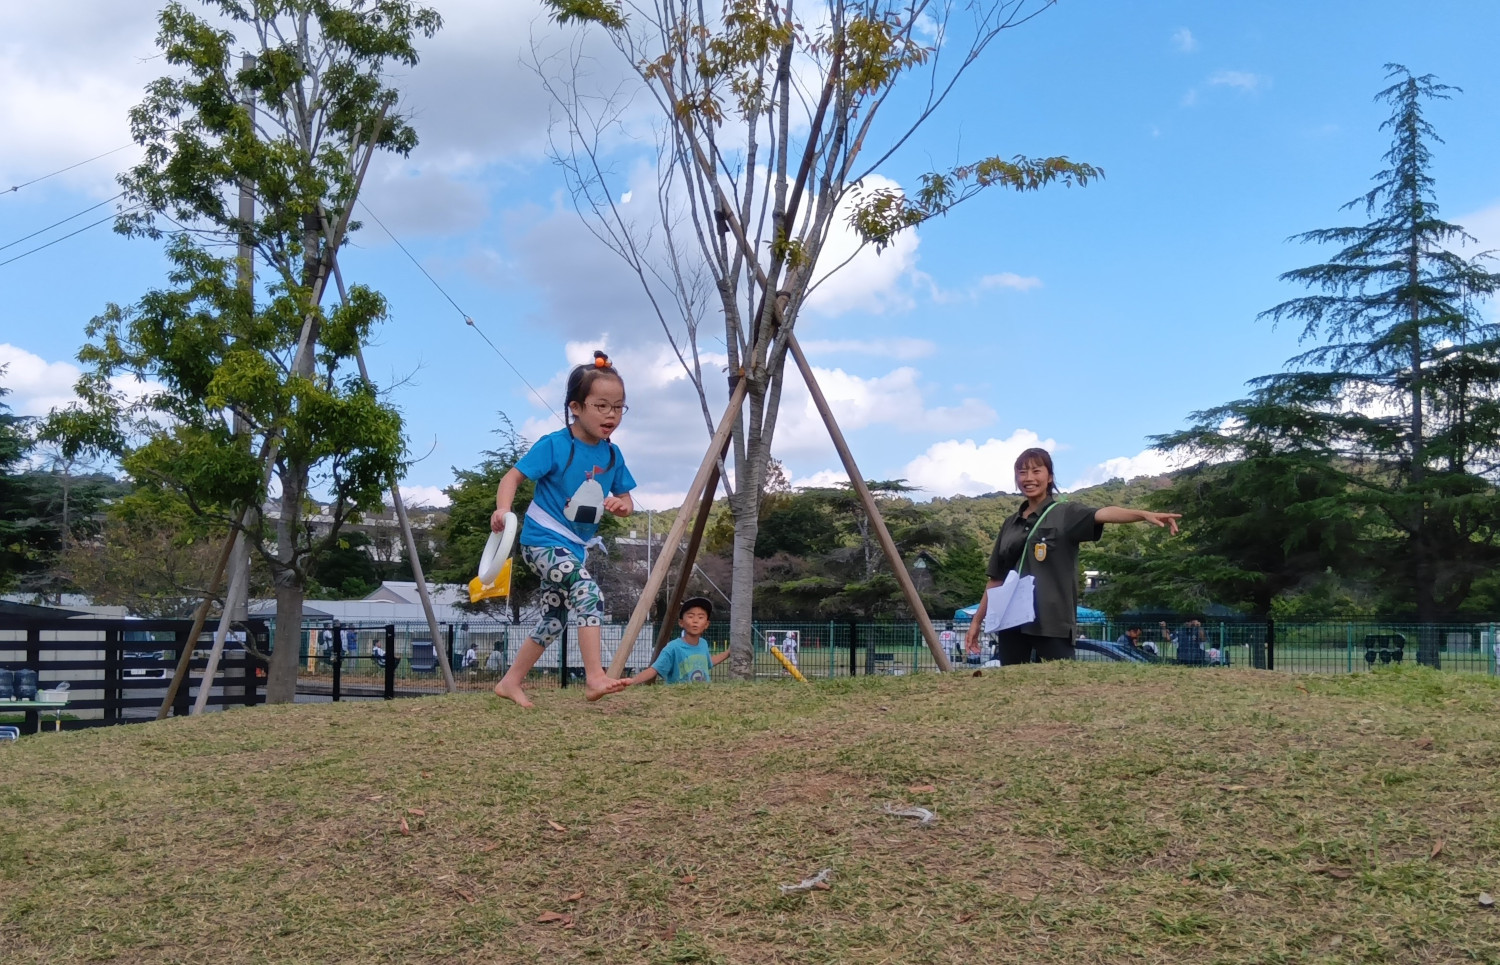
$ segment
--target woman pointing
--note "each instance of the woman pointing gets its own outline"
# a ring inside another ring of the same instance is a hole
[[[1035,577],[1035,618],[1032,622],[1000,631],[998,653],[1002,665],[1073,658],[1078,588],[1077,571],[1079,544],[1100,539],[1104,524],[1146,522],[1178,532],[1179,513],[1162,513],[1111,506],[1098,509],[1057,500],[1052,458],[1045,449],[1033,448],[1022,452],[1015,462],[1016,483],[1026,502],[1003,524],[986,570],[990,582],[967,631],[968,649],[976,650],[988,605],[989,589],[1002,585],[1007,574],[1019,568],[1023,574]]]

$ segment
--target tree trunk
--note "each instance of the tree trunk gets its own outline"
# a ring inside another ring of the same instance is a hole
[[[282,478],[283,490],[280,513],[277,522],[277,550],[273,576],[277,605],[275,627],[275,641],[268,669],[266,700],[267,704],[290,703],[294,701],[300,665],[300,640],[305,588],[301,572],[297,566],[297,539],[301,518],[301,504],[305,489],[306,468],[289,466]]]

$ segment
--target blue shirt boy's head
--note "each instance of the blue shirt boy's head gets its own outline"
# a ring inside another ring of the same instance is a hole
[[[694,597],[684,601],[680,609],[679,624],[685,638],[695,642],[706,631],[712,616],[712,602],[703,597]]]

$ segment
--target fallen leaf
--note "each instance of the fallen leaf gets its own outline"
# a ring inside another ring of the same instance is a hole
[[[491,852],[497,849],[501,846],[499,842],[492,842],[478,849],[482,853],[486,853]]]
[[[683,875],[679,880],[679,884],[692,884],[697,880],[695,875],[691,874]]]
[[[1481,892],[1478,897],[1479,906],[1488,908],[1493,906],[1495,902],[1494,898],[1488,893]]]
[[[973,677],[982,677],[983,675],[982,670],[974,670],[971,675]]]
[[[382,800],[384,796],[378,794],[376,795],[372,795],[366,798],[368,801],[375,802]]]
[[[571,924],[572,920],[571,916],[552,911],[548,911],[543,913],[536,919],[536,923],[543,924],[557,923],[560,922],[565,926]]]
[[[973,920],[977,916],[973,913],[964,914],[956,915],[954,919],[955,923],[963,924]]]
[[[570,903],[579,901],[584,897],[585,893],[584,891],[580,890],[564,898],[563,900]]]
[[[821,891],[831,890],[831,885],[825,881],[818,881],[811,886],[815,890],[823,890]]]
[[[410,836],[411,834],[410,828],[406,819],[403,815],[400,820],[400,826],[399,824],[400,833],[404,836]]]
[[[454,888],[454,891],[468,903],[473,904],[476,902],[476,898],[472,894],[461,889]]]
[[[1347,879],[1352,876],[1352,872],[1346,869],[1333,867],[1322,867],[1314,869],[1314,873],[1323,874],[1336,879]]]
[[[1218,789],[1228,792],[1242,792],[1250,789],[1245,785],[1221,785]]]
[[[664,941],[671,941],[675,938],[676,932],[675,926],[669,926],[660,930],[656,933],[658,938]]]
[[[424,809],[418,808],[408,808],[407,813],[414,816],[421,817],[425,817],[426,813]]]
[[[1309,694],[1310,692],[1306,686],[1300,683],[1296,684],[1296,688],[1300,691],[1305,694]]]
[[[432,777],[432,773],[427,771],[420,772],[420,776],[425,779],[429,779]]]
[[[546,822],[554,831],[561,832],[566,832],[567,828],[563,825],[553,820],[549,820]]]
[[[876,710],[883,712],[888,712],[890,708],[886,706],[877,706]]]
[[[913,785],[908,788],[908,791],[912,793],[928,793],[937,791],[935,785],[929,784],[920,784],[918,785]]]
[[[1445,839],[1438,839],[1432,847],[1430,855],[1430,859],[1435,858],[1443,851],[1445,843]]]
[[[1434,746],[1434,739],[1430,736],[1424,736],[1415,742],[1416,747],[1423,750],[1430,749]]]

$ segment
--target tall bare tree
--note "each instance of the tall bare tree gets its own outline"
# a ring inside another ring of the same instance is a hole
[[[714,427],[696,344],[697,326],[711,308],[722,313],[730,383],[749,380],[746,401],[733,435],[733,603],[731,609],[732,668],[737,675],[751,674],[754,561],[762,483],[771,454],[784,382],[786,351],[799,313],[818,284],[844,264],[822,265],[826,243],[841,211],[863,244],[882,249],[900,232],[946,211],[992,185],[1030,191],[1056,181],[1084,184],[1102,172],[1066,158],[988,157],[924,175],[913,193],[864,184],[904,147],[1000,34],[1040,13],[1052,0],[979,0],[966,4],[920,0],[820,0],[795,9],[792,0],[729,0],[715,10],[696,0],[546,0],[557,22],[602,29],[639,84],[631,89],[588,91],[582,48],[576,42],[569,55],[536,61],[567,123],[568,140],[558,154],[570,176],[578,208],[597,235],[626,260],[640,281],[696,387],[710,433]],[[607,144],[636,118],[635,98],[643,90],[649,98],[658,136],[658,215],[654,225],[627,217],[618,204]]]

